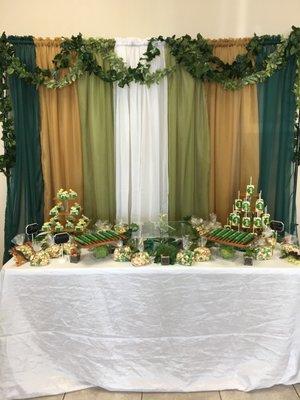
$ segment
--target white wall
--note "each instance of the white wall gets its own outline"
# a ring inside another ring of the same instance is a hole
[[[111,37],[123,36],[150,37],[160,34],[165,35],[182,35],[186,33],[193,35],[199,32],[204,36],[212,38],[225,37],[239,37],[252,36],[254,32],[258,34],[288,33],[292,25],[300,26],[300,0],[154,0],[53,0],[49,1],[41,0],[0,0],[0,29],[5,30],[7,34],[39,36],[43,37],[68,36],[80,32],[86,36]],[[6,187],[4,178],[0,176],[0,259],[2,259],[3,241],[3,225]]]
[[[4,216],[5,212],[6,194],[6,179],[4,175],[5,174],[0,173],[0,267],[2,263],[3,246],[4,238]],[[3,152],[3,147],[2,142],[1,140],[0,147],[0,154],[4,153]],[[2,132],[0,127],[0,137],[2,136]]]

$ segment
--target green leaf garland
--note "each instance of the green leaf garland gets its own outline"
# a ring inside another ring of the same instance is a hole
[[[10,168],[15,164],[15,139],[14,135],[11,103],[8,93],[8,76],[13,74],[36,86],[43,85],[50,89],[59,89],[71,84],[77,80],[85,73],[94,74],[104,81],[112,83],[116,82],[121,88],[133,82],[149,86],[160,81],[175,70],[177,66],[164,68],[151,72],[151,61],[161,54],[157,44],[164,41],[177,63],[183,65],[194,78],[203,81],[216,82],[222,84],[226,89],[235,90],[250,84],[257,84],[267,79],[274,73],[285,65],[290,57],[300,58],[300,28],[293,27],[288,39],[283,37],[272,53],[268,55],[259,66],[256,62],[256,58],[269,36],[254,36],[247,45],[245,54],[237,56],[233,63],[225,63],[219,58],[213,55],[213,45],[199,34],[194,39],[187,35],[178,38],[174,36],[165,38],[161,36],[149,40],[146,51],[140,59],[136,67],[128,67],[122,58],[114,52],[115,40],[111,39],[83,39],[82,34],[63,39],[60,53],[54,57],[54,69],[42,69],[37,67],[32,73],[14,53],[13,47],[9,42],[4,32],[0,39],[0,120],[3,129],[4,155],[0,156],[0,170],[8,176]],[[297,70],[297,78],[294,89],[296,96],[298,110],[300,106],[299,74]],[[103,67],[97,63],[95,54],[100,54],[108,68]],[[68,68],[67,74],[61,76],[60,70]],[[299,161],[299,154],[295,154],[295,158]],[[299,71],[299,61],[297,67]]]

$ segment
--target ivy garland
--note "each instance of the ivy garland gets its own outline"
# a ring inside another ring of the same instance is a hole
[[[10,98],[8,94],[8,85],[7,70],[9,66],[10,59],[7,55],[13,56],[13,52],[11,48],[7,46],[6,38],[2,35],[0,39],[0,122],[2,126],[2,138],[1,138],[4,143],[4,155],[0,155],[0,171],[4,173],[7,177],[8,176],[10,168],[13,167],[15,161],[16,145],[14,134],[13,124],[13,120],[11,115],[12,111],[12,107]]]
[[[62,41],[60,53],[55,56],[53,69],[42,69],[37,67],[32,73],[25,65],[14,53],[13,49],[4,32],[0,39],[0,121],[2,123],[5,154],[0,157],[0,170],[8,176],[10,168],[14,165],[15,157],[15,141],[11,113],[12,109],[8,93],[8,76],[13,74],[37,86],[42,84],[51,89],[59,89],[71,84],[81,77],[85,73],[94,74],[104,81],[112,83],[116,82],[121,88],[132,82],[150,85],[156,83],[174,71],[177,67],[168,67],[151,72],[151,61],[160,54],[158,43],[165,42],[177,64],[181,64],[195,79],[221,83],[226,89],[235,90],[248,85],[262,82],[287,63],[289,57],[295,56],[300,60],[300,29],[293,26],[289,38],[282,38],[280,42],[270,54],[259,65],[255,60],[269,36],[260,36],[254,35],[246,47],[246,54],[238,55],[232,64],[225,63],[219,58],[213,55],[213,46],[199,34],[194,40],[188,35],[178,38],[174,36],[165,38],[161,36],[150,39],[146,51],[139,61],[136,67],[127,67],[123,59],[114,52],[115,43],[114,39],[83,39],[81,34]],[[299,74],[294,87],[298,109],[300,104]],[[103,62],[103,66],[97,62],[95,54],[101,55]],[[67,74],[62,75],[60,70],[68,68]]]

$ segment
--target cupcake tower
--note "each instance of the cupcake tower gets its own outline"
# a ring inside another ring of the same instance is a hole
[[[261,190],[258,196],[254,196],[254,192],[255,188],[252,182],[252,176],[249,183],[246,188],[246,194],[242,199],[239,190],[238,195],[234,202],[233,209],[228,218],[228,224],[230,228],[232,228],[248,232],[252,231],[254,233],[262,230],[265,226],[269,226],[270,222],[270,215],[267,210],[267,207],[261,195]]]
[[[42,227],[42,232],[57,233],[63,232],[76,233],[83,233],[86,229],[90,221],[89,218],[82,214],[82,208],[76,201],[78,194],[72,189],[67,190],[61,189],[57,192],[56,199],[56,203],[51,209],[49,213],[50,218],[49,221],[45,222]]]

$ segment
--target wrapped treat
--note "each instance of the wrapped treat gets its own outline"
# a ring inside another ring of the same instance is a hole
[[[59,258],[62,254],[62,249],[60,245],[54,244],[46,249],[45,252],[48,253],[49,257],[52,258]]]
[[[263,228],[262,227],[262,221],[261,217],[258,216],[254,216],[256,217],[253,217],[253,224],[254,228],[259,229]]]
[[[168,234],[169,230],[170,230],[174,229],[169,225],[168,216],[168,214],[164,213],[162,214],[160,214],[159,218],[158,225],[157,225],[159,229],[162,236],[164,236]]]
[[[281,257],[285,259],[289,262],[295,264],[299,264],[300,262],[300,247],[292,242],[292,237],[290,234],[290,240],[287,241],[289,242],[284,242],[281,246]]]
[[[291,242],[289,243],[283,243],[281,246],[281,258],[283,258],[290,263],[295,264],[300,264],[300,250],[299,246]]]
[[[122,235],[126,233],[129,229],[129,228],[128,224],[124,224],[121,222],[117,224],[114,227],[115,232],[120,235]]]
[[[270,225],[270,215],[267,211],[267,207],[265,207],[265,210],[263,214],[262,215],[262,222],[263,226],[267,226]]]
[[[291,243],[283,243],[281,246],[281,256],[284,257],[291,256],[289,255],[296,256],[300,256],[300,251],[299,246],[296,245]]]
[[[260,261],[268,260],[272,258],[273,254],[273,250],[271,246],[263,245],[265,246],[260,246],[254,249],[254,254],[256,259]]]
[[[196,247],[198,248],[194,249],[194,258],[195,262],[199,262],[208,261],[211,259],[211,252],[209,248],[205,247]]]
[[[25,243],[27,244],[20,245],[15,247],[15,249],[18,253],[22,254],[27,261],[30,260],[30,259],[34,254],[35,253],[32,247],[29,243]]]
[[[194,252],[190,250],[182,250],[178,252],[176,258],[176,262],[179,264],[187,266],[191,266],[194,262]]]
[[[264,211],[264,201],[261,197],[261,190],[259,193],[259,197],[256,201],[255,206],[255,211],[260,214]]]
[[[247,212],[246,214],[242,219],[242,228],[246,229],[250,228],[251,224],[251,218],[247,216]]]
[[[204,222],[202,218],[198,218],[198,217],[193,216],[190,218],[190,222],[193,227],[196,227],[200,225],[203,225],[203,221]]]
[[[33,266],[43,266],[48,265],[50,261],[50,257],[48,253],[47,252],[42,250],[43,251],[40,251],[31,257],[30,261],[30,265]]]
[[[211,230],[212,229],[216,229],[222,226],[222,224],[221,223],[217,221],[217,215],[214,213],[210,213],[209,215],[209,219],[208,224],[203,223],[206,225],[207,225],[207,232]]]
[[[269,226],[264,226],[264,231],[263,229],[262,235],[265,240],[265,244],[272,247],[274,249],[276,245],[277,241],[276,234]]]
[[[189,250],[190,246],[191,246],[192,242],[189,236],[190,235],[185,235],[182,239],[182,246],[184,250]]]
[[[97,259],[102,259],[107,257],[109,253],[108,248],[108,247],[104,245],[102,246],[101,246],[94,248],[92,252],[94,257]]]
[[[70,256],[71,252],[74,252],[78,250],[78,248],[76,244],[72,242],[68,242],[63,245],[63,253]]]
[[[275,236],[270,237],[266,238],[266,244],[270,246],[274,249],[277,243],[277,240]]]
[[[24,244],[25,238],[25,234],[17,234],[12,240],[12,244],[13,242],[16,246],[9,251],[13,258],[17,266],[20,266],[27,262],[34,253],[34,251],[30,243]]]
[[[24,235],[26,234],[18,234],[10,241],[16,245],[20,245],[24,244],[26,236]]]
[[[240,216],[237,212],[233,211],[234,212],[230,213],[229,220],[232,226],[239,226],[240,222]]]
[[[203,224],[204,225],[200,225],[196,227],[196,230],[199,235],[199,236],[206,235],[209,231],[205,225]]]
[[[110,231],[112,228],[112,224],[111,224],[107,221],[98,220],[95,224],[96,230],[101,233],[101,232],[106,231]]]
[[[194,229],[196,230],[199,235],[199,236],[204,235],[207,233],[207,229],[204,224],[204,220],[202,218],[198,218],[194,216],[192,216],[189,221],[193,228]]]
[[[132,255],[132,251],[130,247],[128,246],[124,246],[116,248],[113,254],[113,257],[114,261],[121,262],[127,262],[131,260]]]
[[[9,252],[12,256],[16,265],[18,267],[24,264],[28,261],[22,254],[17,252],[15,249],[16,248],[13,248],[9,250]]]
[[[238,191],[238,198],[235,199],[234,203],[234,207],[236,211],[242,211],[242,199],[240,197],[240,191]]]
[[[250,177],[250,183],[247,185],[246,190],[247,196],[251,197],[252,195],[253,197],[255,187],[254,186],[252,183],[252,177]]]
[[[242,203],[242,211],[246,213],[249,212],[250,212],[251,206],[251,205],[250,201],[246,198],[245,198]]]
[[[220,246],[219,252],[221,257],[228,260],[233,259],[235,256],[236,252],[234,248],[230,246]]]
[[[147,252],[143,251],[134,254],[131,260],[132,265],[137,267],[139,266],[143,266],[148,265],[152,263],[152,260],[150,256]]]

